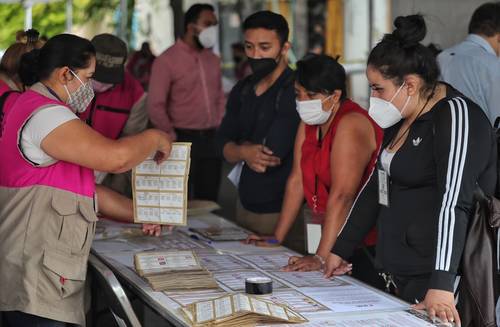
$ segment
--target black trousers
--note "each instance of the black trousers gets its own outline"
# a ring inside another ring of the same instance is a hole
[[[377,273],[379,273],[374,266],[372,260],[368,255],[375,257],[375,246],[371,246],[363,248],[358,248],[354,251],[353,256],[349,259],[352,264],[352,276],[361,281],[371,286],[381,290],[385,290],[385,284],[383,278]],[[368,250],[368,253],[364,252]]]
[[[2,313],[7,323],[7,327],[60,327],[66,327],[73,326],[75,325],[63,322],[41,317],[34,315],[29,314],[19,311],[6,311]]]
[[[222,162],[221,158],[217,154],[215,148],[215,129],[205,130],[194,130],[176,129],[177,141],[182,142],[191,142],[191,164],[188,185],[188,192],[189,199],[199,199],[217,201],[221,178]]]

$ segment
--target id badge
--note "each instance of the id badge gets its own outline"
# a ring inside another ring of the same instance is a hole
[[[307,244],[307,250],[309,254],[315,254],[319,245],[322,233],[322,226],[319,224],[309,223],[308,222],[306,226]]]
[[[388,175],[386,171],[382,169],[378,169],[378,184],[379,204],[389,207],[389,179]]]

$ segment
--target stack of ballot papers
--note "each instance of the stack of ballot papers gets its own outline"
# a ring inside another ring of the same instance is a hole
[[[134,254],[134,262],[135,268],[139,275],[147,280],[151,286],[155,291],[161,291],[191,289],[207,289],[218,288],[218,285],[210,272],[201,265],[195,253],[191,250],[167,250],[158,252],[143,252]]]
[[[190,155],[191,143],[181,143],[175,142],[172,146],[170,154],[167,160],[160,164],[156,163],[152,155],[132,170],[132,183],[133,197],[134,219],[134,223],[145,223],[175,225],[181,225],[183,226],[187,224],[187,214],[188,182],[190,166]]]
[[[233,326],[237,327],[244,326],[250,326],[260,324],[283,323],[303,323],[308,321],[307,319],[287,306],[279,304],[253,296],[239,293],[235,294],[228,294],[215,299],[197,302],[181,307],[181,311],[191,325],[192,326]]]
[[[210,227],[206,228],[190,228],[191,231],[195,232],[208,239],[214,241],[239,241],[244,240],[249,236],[246,232],[240,228],[236,227]]]

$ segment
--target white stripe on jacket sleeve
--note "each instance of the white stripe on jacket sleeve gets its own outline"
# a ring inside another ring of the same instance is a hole
[[[469,127],[468,114],[468,108],[466,102],[460,98],[454,98],[448,101],[450,107],[451,119],[451,128],[450,145],[445,190],[439,216],[437,251],[435,270],[449,270],[453,251],[453,242],[455,222],[455,209],[460,191],[467,152]]]

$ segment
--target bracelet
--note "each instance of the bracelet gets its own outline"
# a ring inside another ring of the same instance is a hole
[[[314,257],[315,258],[319,260],[321,264],[321,268],[320,268],[322,271],[325,266],[325,259],[319,255],[317,254],[315,254]]]

